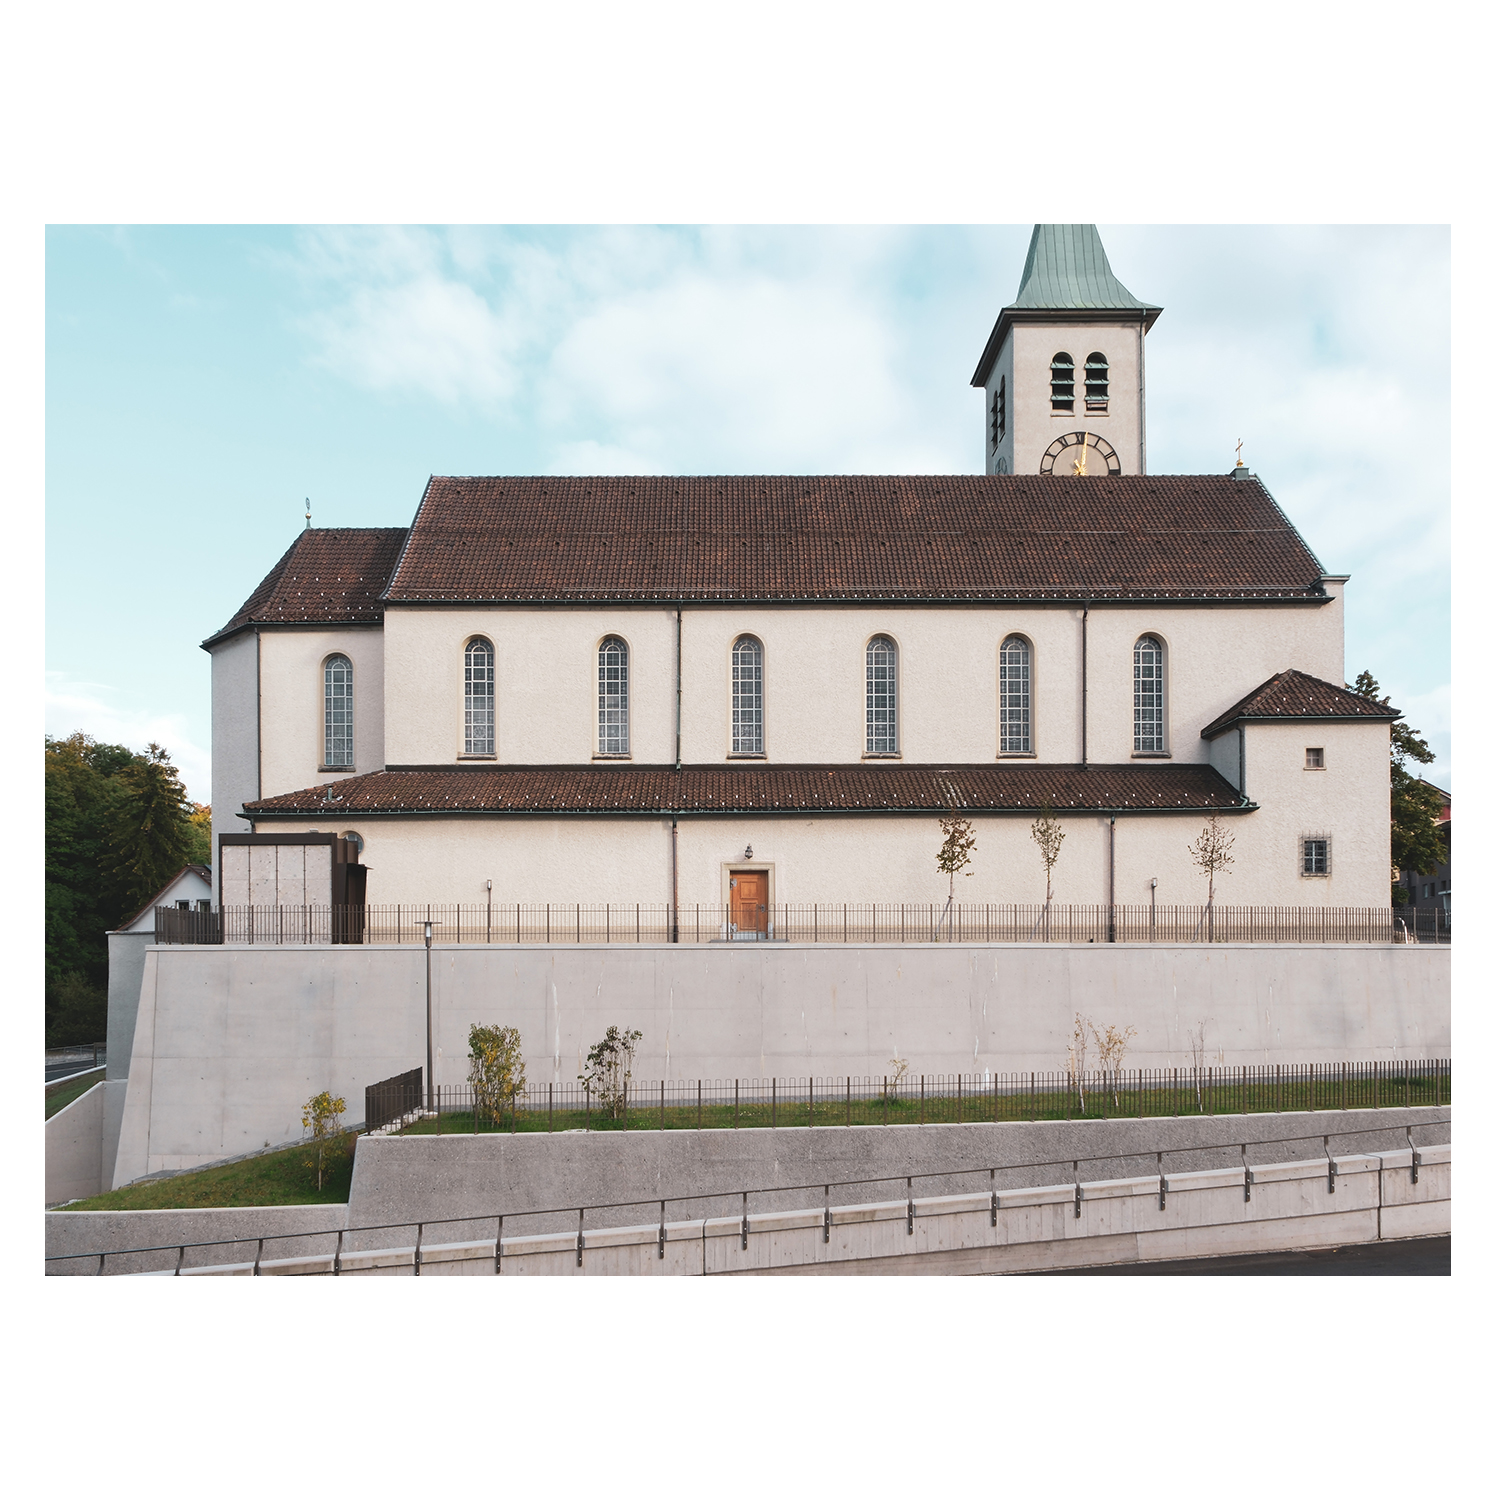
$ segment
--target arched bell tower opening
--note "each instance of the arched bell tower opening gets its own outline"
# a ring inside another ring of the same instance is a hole
[[[1037,474],[1065,478],[1142,474],[1146,471],[1144,338],[1163,309],[1139,300],[1113,275],[1095,225],[1035,225],[1015,302],[1002,309],[970,383],[985,391],[985,471],[989,474]]]

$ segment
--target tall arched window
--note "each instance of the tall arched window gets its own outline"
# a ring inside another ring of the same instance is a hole
[[[999,673],[1000,753],[1031,753],[1031,661],[1029,643],[1020,636],[1009,636],[1001,644]]]
[[[1109,368],[1106,356],[1100,352],[1093,352],[1087,356],[1085,392],[1086,406],[1088,410],[1106,410],[1109,394]]]
[[[494,649],[490,641],[481,637],[470,641],[465,650],[464,663],[464,754],[488,756],[495,754],[495,666]]]
[[[353,768],[355,763],[353,729],[353,674],[351,661],[341,654],[328,657],[324,664],[324,746],[323,765],[328,768]]]
[[[733,697],[732,704],[732,753],[737,754],[764,754],[763,701],[763,651],[760,642],[752,636],[745,635],[736,640],[733,647],[732,664]]]
[[[598,679],[598,753],[605,755],[627,755],[629,751],[629,682],[628,646],[620,637],[610,636],[604,640],[599,650]]]
[[[1064,352],[1058,352],[1053,357],[1051,369],[1052,410],[1058,412],[1070,412],[1074,411],[1075,385],[1075,368],[1072,356]]]
[[[1134,648],[1134,753],[1165,753],[1164,721],[1165,711],[1164,651],[1160,640],[1146,635],[1138,640]]]
[[[866,651],[866,753],[873,755],[898,753],[897,687],[897,651],[894,642],[887,637],[877,636],[869,641]]]
[[[1005,435],[1007,414],[1006,409],[1006,395],[1005,378],[1001,376],[999,383],[992,392],[990,411],[990,447],[995,450]]]

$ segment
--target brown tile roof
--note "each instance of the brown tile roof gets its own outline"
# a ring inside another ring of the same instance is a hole
[[[317,623],[378,624],[384,619],[381,598],[408,531],[404,527],[388,528],[331,528],[303,530],[230,621],[203,644],[211,644],[255,623]]]
[[[255,817],[441,814],[567,815],[597,813],[643,816],[831,812],[938,812],[954,804],[970,811],[1034,811],[1048,802],[1059,811],[1118,809],[1145,812],[1248,809],[1234,788],[1212,767],[1198,764],[1096,765],[967,765],[953,766],[861,765],[772,765],[630,766],[427,767],[384,770],[249,803],[244,808]]]
[[[1350,690],[1294,670],[1277,673],[1204,728],[1201,735],[1205,740],[1214,737],[1243,720],[1300,719],[1330,721],[1357,720],[1388,722],[1401,716],[1398,710],[1360,695]]]
[[[1086,481],[1052,476],[957,476],[718,477],[434,477],[430,481],[386,597],[391,603],[648,600],[1014,600],[1131,598],[1320,599],[1322,567],[1259,481],[1217,477],[1123,476]]]

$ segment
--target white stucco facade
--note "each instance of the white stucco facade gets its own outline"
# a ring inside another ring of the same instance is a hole
[[[1003,640],[1018,633],[1031,644],[1033,755],[1044,762],[1082,762],[1082,605],[1065,604],[1002,607],[793,606],[687,607],[681,612],[682,760],[695,765],[726,761],[732,754],[732,648],[739,636],[753,635],[764,648],[765,760],[786,764],[859,762],[865,751],[865,650],[875,634],[893,639],[899,652],[900,755],[918,763],[974,763],[998,758],[998,653]],[[368,724],[369,760],[361,736],[359,773],[389,765],[438,765],[463,763],[463,660],[466,644],[480,635],[496,647],[496,763],[585,765],[598,757],[598,645],[611,634],[626,640],[630,651],[630,759],[641,764],[671,763],[676,757],[676,609],[660,606],[557,608],[391,608],[386,615],[383,684],[379,680],[377,631],[350,632],[368,662],[356,658],[356,723]],[[1341,584],[1333,580],[1320,604],[1092,605],[1087,609],[1087,760],[1120,764],[1132,758],[1133,648],[1143,634],[1160,639],[1167,658],[1167,753],[1190,762],[1210,761],[1200,729],[1264,679],[1288,667],[1337,682],[1343,671]],[[266,648],[268,692],[275,692],[274,728],[267,714],[265,796],[313,784],[322,720],[303,700],[321,692],[321,662],[337,637],[331,632],[288,636],[295,646]],[[381,720],[386,721],[383,762],[374,748]]]
[[[1143,356],[1145,332],[1143,318],[1116,319],[1046,325],[1020,321],[1011,328],[996,359],[985,389],[985,411],[991,414],[993,397],[1003,381],[1006,414],[1005,433],[995,447],[990,426],[985,444],[987,473],[1039,474],[1046,448],[1065,432],[1082,431],[1106,441],[1116,454],[1121,474],[1145,473]],[[1054,411],[1051,396],[1051,362],[1058,352],[1071,356],[1075,373],[1075,393],[1072,411]],[[1094,353],[1101,353],[1108,361],[1108,395],[1105,407],[1089,409],[1086,394],[1086,363]],[[1089,472],[1097,476],[1103,472],[1089,452]],[[1071,473],[1069,464],[1058,472]]]

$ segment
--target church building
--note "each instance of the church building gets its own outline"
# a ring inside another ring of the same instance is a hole
[[[1000,311],[971,381],[982,393],[982,472],[959,476],[431,477],[408,528],[306,529],[205,649],[212,655],[216,898],[224,906],[365,900],[372,904],[601,904],[729,908],[731,935],[772,937],[777,905],[943,901],[940,817],[970,817],[977,841],[958,897],[967,902],[1040,902],[1047,882],[1031,826],[1049,808],[1066,834],[1054,871],[1055,901],[1075,905],[1201,905],[1207,883],[1188,849],[1212,816],[1233,841],[1231,866],[1216,876],[1216,901],[1237,906],[1389,906],[1389,711],[1344,687],[1344,576],[1326,569],[1255,474],[1156,475],[1147,468],[1145,343],[1160,312],[1117,280],[1093,225],[1037,225],[1016,297]]]

